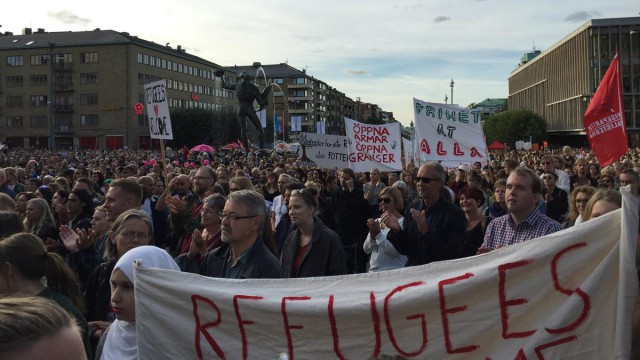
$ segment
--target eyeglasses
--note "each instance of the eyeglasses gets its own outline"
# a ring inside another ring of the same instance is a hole
[[[297,189],[292,191],[291,195],[303,195],[307,193],[308,192],[306,188],[302,188],[304,189]]]
[[[146,240],[149,238],[149,234],[144,232],[122,232],[117,234],[120,235],[127,241],[131,241],[136,237],[141,240]]]
[[[415,178],[417,182],[421,182],[427,184],[431,183],[433,181],[438,181],[441,179],[437,178],[421,177],[415,177]]]
[[[204,176],[194,176],[193,179],[196,180],[201,180],[212,179],[212,177]]]
[[[227,217],[230,223],[234,223],[238,220],[249,218],[253,218],[257,216],[257,215],[238,216],[237,214],[228,214],[225,212],[221,212],[220,215],[222,221],[224,221]]]
[[[201,212],[201,214],[206,215],[220,215],[220,212],[217,211],[212,209],[202,209]]]
[[[390,198],[378,198],[378,203],[381,204],[383,203],[388,204],[390,203],[392,199]]]
[[[549,161],[545,162],[541,162],[542,165],[551,164],[551,162],[547,162]]]

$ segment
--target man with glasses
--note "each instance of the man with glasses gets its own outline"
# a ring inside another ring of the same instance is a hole
[[[221,221],[221,239],[223,243],[219,248],[209,252],[203,257],[198,269],[189,268],[185,270],[205,276],[236,279],[257,278],[282,278],[282,271],[278,259],[271,253],[262,240],[262,233],[265,221],[268,221],[267,210],[262,195],[252,190],[240,190],[230,194],[220,215]]]
[[[620,172],[619,179],[619,185],[622,186],[637,185],[638,183],[638,173],[631,169],[624,169]]]
[[[554,159],[551,156],[547,155],[541,159],[541,163],[543,172],[543,174],[540,178],[541,180],[544,173],[549,172],[553,172],[557,175],[558,179],[557,178],[556,186],[561,189],[570,194],[570,178],[567,173],[562,170],[555,167]]]
[[[543,188],[541,194],[546,206],[546,214],[548,217],[561,223],[565,221],[567,213],[569,209],[569,198],[568,193],[556,186],[557,176],[554,172],[547,172],[543,174]]]
[[[414,266],[426,264],[437,261],[461,258],[466,227],[466,218],[461,209],[441,196],[445,183],[445,170],[439,163],[431,162],[421,166],[416,177],[417,190],[420,198],[409,205],[405,211],[404,218],[404,229],[401,228],[397,218],[387,212],[382,215],[381,221],[392,230],[386,237],[400,253],[408,257],[407,266]]]

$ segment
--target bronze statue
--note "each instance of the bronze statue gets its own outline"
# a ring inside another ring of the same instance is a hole
[[[247,116],[258,131],[260,148],[264,148],[264,133],[259,119],[256,113],[264,109],[268,102],[268,97],[271,87],[267,86],[263,92],[261,93],[257,86],[250,81],[250,76],[248,72],[242,71],[239,75],[240,80],[236,83],[227,84],[222,76],[225,71],[219,70],[214,74],[222,79],[222,87],[229,90],[235,90],[238,102],[238,118],[241,130],[241,140],[250,152],[248,141],[246,122]],[[256,101],[260,106],[257,111],[254,107],[253,102]]]

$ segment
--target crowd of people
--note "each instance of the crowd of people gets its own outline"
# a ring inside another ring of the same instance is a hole
[[[133,260],[144,259],[143,265],[232,279],[314,277],[390,270],[477,255],[571,227],[621,207],[619,187],[639,184],[640,149],[631,149],[620,161],[601,169],[590,150],[565,147],[557,150],[492,152],[489,160],[447,169],[437,162],[406,166],[401,172],[384,172],[377,168],[357,173],[350,169],[328,169],[303,167],[293,153],[265,152],[247,155],[239,150],[222,154],[190,152],[186,147],[176,151],[167,148],[168,159],[163,162],[158,152],[138,150],[49,152],[17,149],[0,153],[0,293],[51,299],[74,317],[87,359],[135,359],[135,321]],[[56,327],[61,331],[69,326],[65,316]],[[30,306],[17,302],[22,307],[28,314]]]

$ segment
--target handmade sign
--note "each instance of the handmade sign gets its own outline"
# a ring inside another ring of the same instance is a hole
[[[635,257],[638,222],[638,200],[623,188],[623,208],[557,233],[500,249],[484,255],[383,272],[356,275],[299,279],[247,280],[216,279],[172,271],[135,267],[136,321],[139,359],[276,359],[280,353],[287,353],[290,359],[365,359],[399,355],[406,358],[443,359],[629,359],[631,326],[638,289]]]
[[[459,108],[458,106],[425,102],[414,98],[413,103],[418,154],[416,156],[420,158],[421,162],[430,161],[445,161],[449,164],[469,164],[477,161],[485,162],[487,158],[486,144],[480,117],[480,111],[472,109]]]
[[[348,155],[349,167],[356,172],[362,172],[369,171],[373,168],[377,168],[381,171],[398,171],[402,170],[401,150],[401,131],[399,123],[393,123],[382,125],[371,125],[358,122],[351,119],[345,118],[346,135],[348,140]]]

